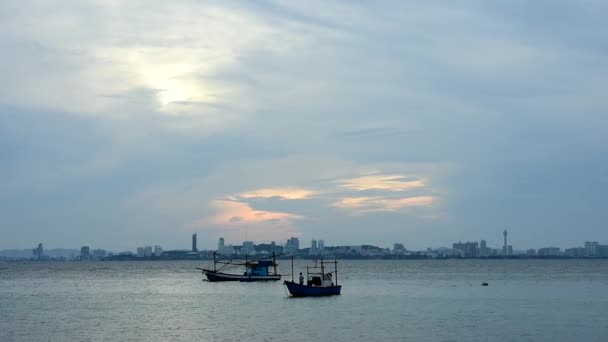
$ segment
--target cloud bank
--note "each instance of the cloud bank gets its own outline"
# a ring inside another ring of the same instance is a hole
[[[501,230],[509,229],[514,246],[567,245],[585,240],[608,240],[603,224],[608,218],[602,205],[608,182],[606,93],[608,74],[604,32],[605,3],[557,1],[491,3],[466,0],[448,3],[423,1],[359,3],[345,2],[205,2],[193,1],[128,3],[109,1],[82,1],[62,4],[33,1],[0,4],[0,70],[3,76],[0,97],[0,231],[3,237],[0,248],[29,247],[41,241],[50,246],[92,245],[112,249],[129,249],[142,244],[163,244],[167,249],[187,246],[189,233],[199,230],[203,247],[213,247],[219,235],[238,240],[282,240],[290,236],[325,238],[327,243],[387,245],[398,240],[413,248],[446,245],[454,240],[483,239],[499,245]]]

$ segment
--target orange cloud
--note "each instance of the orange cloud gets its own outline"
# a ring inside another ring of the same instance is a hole
[[[424,187],[425,185],[423,181],[418,179],[414,180],[405,180],[406,177],[402,175],[370,175],[360,177],[342,180],[338,181],[341,187],[351,190],[355,190],[359,191],[376,189],[377,190],[402,191],[411,189]]]
[[[394,212],[413,207],[430,207],[436,202],[436,198],[432,196],[413,196],[415,197],[394,198],[372,197],[351,197],[343,198],[338,201],[333,203],[334,207],[349,209],[353,209],[359,212],[364,212],[385,211]]]
[[[224,200],[214,200],[211,204],[216,210],[216,214],[208,222],[215,225],[228,225],[265,222],[290,222],[295,219],[300,219],[304,217],[297,215],[288,213],[267,211],[254,210],[249,204],[241,202]]]
[[[300,234],[295,228],[294,220],[303,219],[303,216],[288,213],[280,212],[256,210],[246,203],[230,200],[215,200],[210,203],[216,212],[212,217],[185,225],[190,229],[218,229],[222,231],[222,235],[227,238],[237,239],[243,239],[246,235],[255,240],[266,240],[285,239],[291,236],[299,236]]]
[[[312,197],[318,193],[318,192],[301,188],[294,188],[288,187],[282,188],[265,188],[247,192],[239,194],[238,197],[247,199],[252,198],[266,198],[277,197],[285,199],[294,200],[307,199]]]

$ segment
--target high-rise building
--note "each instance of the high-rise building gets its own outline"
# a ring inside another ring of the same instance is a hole
[[[144,247],[138,247],[137,250],[137,257],[139,258],[143,258],[144,256]]]
[[[503,251],[503,255],[508,255],[508,251],[507,238],[507,230],[505,229],[503,233],[504,239]]]
[[[290,237],[292,238],[288,239],[285,245],[285,251],[288,253],[296,253],[299,249],[299,239],[296,237]]]
[[[597,250],[597,256],[604,257],[608,257],[608,245],[598,245]]]
[[[513,249],[512,245],[509,245],[507,249],[507,255],[510,256],[514,255],[513,250]]]
[[[486,242],[485,240],[481,240],[480,243],[480,251],[479,256],[482,257],[487,257],[488,255],[488,251],[487,247]]]
[[[89,260],[90,258],[90,247],[88,246],[84,246],[82,247],[81,248],[81,254],[80,256],[81,260]]]
[[[156,257],[160,257],[162,254],[163,250],[161,246],[157,245],[154,248],[154,256]]]
[[[230,255],[235,254],[235,250],[232,245],[226,245],[223,237],[220,237],[218,240],[218,248],[217,252],[221,254],[228,255]]]
[[[220,237],[218,241],[218,246],[217,250],[219,253],[223,253],[221,252],[223,251],[225,246],[225,242],[223,237]]]
[[[324,240],[319,240],[318,243],[318,247],[317,245],[318,249],[319,255],[323,255],[324,253]]]
[[[192,236],[192,252],[198,252],[197,245],[197,235],[195,232]]]
[[[599,241],[598,243],[597,241],[591,242],[587,241],[586,243],[585,241],[585,256],[592,257],[597,256],[598,254]]]
[[[144,257],[148,258],[152,256],[152,247],[150,246],[145,246],[144,249]]]
[[[309,250],[309,255],[318,255],[317,246],[317,241],[314,239],[312,239],[311,242],[311,246]]]
[[[476,242],[466,242],[464,243],[460,242],[458,243],[453,243],[453,249],[456,254],[461,257],[471,258],[472,257],[477,257],[478,255],[478,243]]]

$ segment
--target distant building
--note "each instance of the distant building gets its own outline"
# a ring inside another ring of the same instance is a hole
[[[404,252],[405,250],[404,244],[400,243],[394,243],[393,248],[394,251],[397,252]]]
[[[219,253],[226,255],[232,255],[236,253],[235,249],[231,244],[227,244],[229,245],[224,246],[221,252]]]
[[[299,249],[299,239],[296,237],[290,237],[292,238],[288,239],[285,245],[285,252],[290,253],[296,253]]]
[[[513,249],[512,245],[509,245],[507,249],[507,254],[508,256],[512,256],[514,255],[513,250]]]
[[[585,256],[592,257],[597,256],[598,252],[599,241],[598,243],[597,241],[591,242],[587,241],[586,243],[585,241]]]
[[[144,247],[139,247],[137,248],[137,252],[136,256],[139,258],[143,258],[144,256]]]
[[[192,236],[192,252],[198,252],[197,245],[197,235],[195,232]]]
[[[510,255],[508,254],[507,237],[507,233],[508,235],[506,228],[503,233],[504,241],[503,250],[502,254],[505,255]]]
[[[598,245],[597,250],[597,256],[602,257],[608,257],[608,245]]]
[[[586,248],[580,247],[575,247],[573,248],[565,249],[564,253],[566,256],[580,258],[578,257],[583,257],[587,256],[587,253]]]
[[[235,254],[235,250],[233,246],[231,245],[225,245],[225,241],[223,237],[220,237],[218,240],[218,247],[217,252],[221,254],[228,255],[230,255]]]
[[[88,246],[85,246],[81,247],[80,259],[83,260],[89,260],[90,258],[90,247]]]
[[[479,256],[482,257],[487,257],[488,255],[488,249],[485,240],[481,240],[480,243],[480,251]]]
[[[319,255],[323,255],[324,253],[325,248],[324,247],[324,240],[319,240],[318,243],[318,253]]]
[[[218,241],[218,246],[217,250],[219,253],[223,253],[221,252],[223,251],[225,246],[225,242],[223,237],[220,237]]]
[[[37,247],[32,250],[33,252],[33,256],[38,259],[42,258],[43,254],[44,254],[43,249],[43,244],[41,243],[39,243]]]
[[[247,255],[255,254],[255,244],[251,241],[244,241],[241,248],[241,253],[244,254],[249,254]]]
[[[560,249],[561,248],[555,247],[544,247],[546,248],[542,248],[538,249],[538,256],[558,256],[561,254]]]
[[[271,245],[270,243],[271,248],[271,252],[273,253],[277,251],[276,241],[275,243],[275,241],[271,241]]]
[[[160,257],[162,255],[163,251],[162,247],[158,245],[157,245],[155,246],[154,247],[154,256],[156,257]]]
[[[461,242],[457,242],[459,243],[454,243],[452,247],[456,255],[467,258],[478,257],[479,255],[478,243],[476,242],[467,242],[463,243]]]
[[[314,239],[312,239],[311,242],[311,246],[309,250],[309,255],[318,255],[317,246],[317,241]]]
[[[535,256],[536,254],[536,250],[534,249],[527,249],[526,254],[528,256]]]
[[[152,256],[152,247],[150,246],[145,246],[144,249],[144,257],[148,258]]]
[[[95,249],[90,252],[91,258],[95,259],[99,259],[104,258],[107,254],[107,252],[105,250],[101,249]]]

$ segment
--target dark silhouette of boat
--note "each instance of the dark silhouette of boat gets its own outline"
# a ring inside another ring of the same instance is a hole
[[[274,252],[272,256],[272,260],[246,260],[243,262],[237,262],[230,260],[217,260],[215,251],[213,255],[214,258],[213,269],[202,268],[198,268],[207,278],[211,282],[234,281],[248,282],[261,281],[276,281],[281,279],[281,275],[277,273]],[[235,266],[245,266],[245,272],[241,274],[227,273],[222,271]],[[273,267],[273,272],[268,271],[270,267]],[[218,263],[220,266],[218,269]]]
[[[292,297],[310,297],[323,296],[340,295],[341,287],[337,282],[338,273],[337,268],[337,260],[329,262],[320,260],[320,265],[315,264],[315,266],[307,266],[306,273],[306,284],[302,283],[296,283],[293,279],[293,256],[292,259],[292,280],[290,281],[285,280],[284,283]],[[332,273],[325,273],[325,264],[333,264],[334,266],[335,282],[334,282]]]

